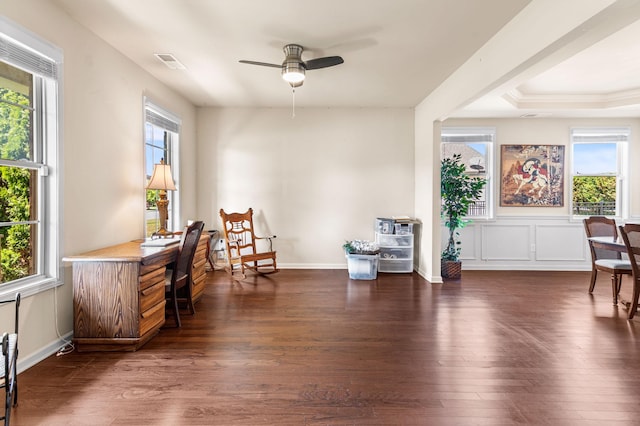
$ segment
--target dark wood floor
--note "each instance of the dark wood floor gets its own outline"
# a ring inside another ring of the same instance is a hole
[[[209,286],[193,317],[185,315],[182,329],[166,329],[136,353],[74,353],[46,360],[19,375],[20,399],[11,421],[15,425],[510,425],[640,425],[640,323],[626,320],[626,310],[611,305],[610,284],[606,276],[600,278],[593,297],[587,293],[589,274],[584,272],[494,272],[464,271],[462,282],[432,285],[413,274],[380,274],[377,281],[349,281],[346,270],[283,271],[268,278],[250,279],[241,284],[231,284],[222,272],[211,273]],[[623,292],[628,292],[629,282],[625,281]]]

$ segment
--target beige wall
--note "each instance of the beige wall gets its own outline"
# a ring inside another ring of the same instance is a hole
[[[500,152],[500,145],[521,144],[565,145],[565,198],[563,207],[542,208],[530,207],[500,207],[499,203],[495,203],[495,216],[569,216],[570,176],[571,155],[569,141],[571,127],[629,127],[631,131],[631,141],[629,145],[629,182],[637,182],[639,178],[639,172],[632,166],[640,161],[640,119],[636,118],[552,118],[522,119],[449,119],[444,122],[442,126],[487,126],[496,128],[496,145],[494,149],[494,191],[497,201],[499,196]],[[633,190],[633,184],[630,193],[630,217],[640,217],[640,194]]]
[[[298,109],[293,119],[290,109],[252,108],[201,109],[198,114],[198,209],[200,218],[220,229],[218,210],[242,211],[253,207],[259,234],[277,234],[274,246],[278,252],[278,261],[280,266],[315,268],[344,267],[346,263],[341,247],[346,239],[373,239],[375,218],[396,215],[413,215],[414,180],[413,109],[324,108]]]
[[[143,145],[143,96],[147,95],[182,119],[183,125],[180,150],[184,164],[193,164],[196,158],[195,137],[195,108],[182,97],[171,91],[85,28],[76,23],[48,2],[31,0],[6,0],[0,3],[0,13],[64,51],[64,64],[62,89],[63,109],[62,144],[63,204],[63,229],[62,256],[143,237],[144,192]],[[21,312],[21,358],[23,366],[49,352],[58,342],[55,324],[57,318],[59,334],[65,335],[72,331],[72,312],[71,269],[65,267],[65,286],[23,300]],[[195,168],[184,167],[181,174],[183,218],[195,216]],[[9,308],[0,311],[0,324],[10,322]]]

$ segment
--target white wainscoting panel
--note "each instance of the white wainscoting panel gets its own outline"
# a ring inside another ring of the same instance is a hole
[[[587,260],[586,242],[584,227],[581,222],[580,224],[539,224],[535,225],[535,261],[582,261]]]
[[[567,216],[501,216],[491,220],[476,220],[460,232],[462,244],[462,269],[471,270],[486,270],[587,271],[591,270],[591,260],[582,222]],[[442,247],[446,246],[446,230],[443,226]]]
[[[503,216],[490,220],[476,220],[461,231],[462,250],[461,257],[463,270],[558,270],[589,271],[591,267],[590,257],[582,221],[560,216]],[[446,229],[442,227],[442,247],[446,247]]]
[[[477,227],[473,224],[469,224],[464,228],[460,232],[460,240],[464,242],[461,247],[461,260],[465,260],[476,259],[480,260],[479,238],[476,231]]]
[[[531,237],[530,226],[526,225],[492,225],[482,225],[482,260],[497,261],[530,260]]]

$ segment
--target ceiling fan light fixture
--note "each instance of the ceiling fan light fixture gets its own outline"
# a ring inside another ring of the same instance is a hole
[[[241,63],[276,68],[280,68],[282,78],[294,89],[301,86],[305,79],[306,70],[311,70],[332,67],[344,63],[344,60],[339,56],[334,56],[315,58],[308,61],[303,61],[301,56],[304,49],[301,45],[295,44],[286,44],[283,49],[285,55],[285,59],[281,65],[271,63],[246,60],[240,60]]]
[[[287,82],[291,84],[295,84],[303,82],[305,78],[305,70],[304,66],[300,63],[295,61],[285,61],[282,67],[282,78]]]

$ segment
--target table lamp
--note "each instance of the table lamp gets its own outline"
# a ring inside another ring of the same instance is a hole
[[[168,190],[176,190],[176,188],[172,177],[170,165],[165,164],[163,159],[161,159],[159,164],[155,164],[153,173],[146,189],[154,190],[158,190],[159,198],[157,202],[157,206],[160,218],[160,229],[152,235],[161,238],[171,237],[174,234],[166,229],[168,214],[168,205],[169,203],[166,192]]]

